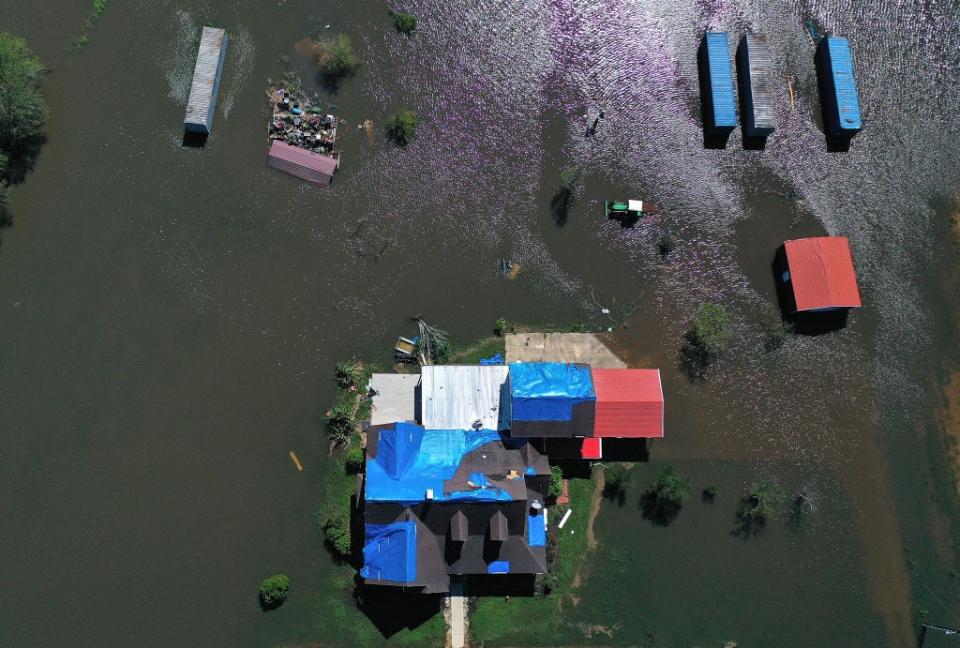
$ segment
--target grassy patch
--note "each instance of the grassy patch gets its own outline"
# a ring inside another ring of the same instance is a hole
[[[76,52],[89,42],[89,33],[94,27],[108,7],[110,0],[93,0],[91,11],[83,28],[79,36],[75,37],[71,44],[71,51]]]
[[[583,635],[577,628],[567,624],[561,606],[571,604],[571,597],[575,592],[573,585],[578,570],[583,566],[587,547],[587,527],[594,483],[592,479],[570,479],[569,484],[570,508],[573,512],[566,525],[558,533],[560,551],[557,570],[557,589],[547,598],[525,597],[488,597],[479,599],[470,617],[470,631],[474,644],[499,645],[542,645],[545,640],[553,644],[567,644],[582,643]],[[549,521],[552,528],[558,526],[567,506],[554,506],[549,509]]]
[[[505,355],[505,340],[501,337],[489,337],[461,349],[455,349],[450,359],[451,364],[479,364],[480,359],[490,357],[498,353]]]

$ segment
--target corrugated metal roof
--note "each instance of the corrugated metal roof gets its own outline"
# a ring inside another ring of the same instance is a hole
[[[802,311],[831,308],[858,307],[862,306],[848,239],[844,237],[815,237],[788,241],[784,244],[797,312]]]
[[[584,438],[581,445],[581,458],[586,459],[602,459],[602,439],[597,437],[593,438]]]
[[[736,110],[734,101],[733,80],[730,58],[728,36],[726,32],[707,32],[705,35],[707,64],[713,110],[713,128],[736,127]]]
[[[640,438],[658,438],[664,436],[664,401],[659,369],[597,369],[591,370],[596,396],[596,403],[594,433],[595,437]]]
[[[852,56],[848,40],[843,37],[830,36],[825,39],[828,71],[832,78],[832,101],[836,104],[830,107],[835,109],[837,113],[831,117],[836,119],[840,130],[846,132],[856,132],[862,128],[862,122],[857,88],[854,73]]]
[[[186,129],[204,133],[210,132],[215,111],[217,94],[225,56],[227,39],[225,30],[219,28],[203,27],[184,123]]]
[[[422,367],[421,386],[422,421],[426,429],[472,429],[478,419],[484,429],[503,430],[509,428],[509,415],[501,410],[501,394],[505,408],[510,404],[505,385],[509,371],[507,366],[501,365],[485,366],[430,365]]]
[[[290,174],[311,182],[329,185],[339,164],[338,160],[329,156],[318,154],[302,148],[290,145],[278,140],[273,140],[268,156],[268,165]]]
[[[748,136],[766,136],[773,132],[776,127],[775,105],[772,78],[772,60],[766,36],[762,34],[750,34],[744,36],[738,56],[741,56],[741,83],[746,101],[746,105],[742,107],[744,122]]]

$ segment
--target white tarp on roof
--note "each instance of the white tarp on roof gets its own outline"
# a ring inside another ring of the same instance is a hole
[[[501,395],[506,389],[508,370],[506,366],[483,366],[432,365],[422,367],[421,390],[422,424],[429,429],[472,429],[476,421],[480,421],[482,429],[503,430],[509,428],[509,413],[501,410]],[[506,408],[509,404],[509,396],[503,400]]]
[[[415,389],[420,377],[415,374],[375,374],[371,376],[369,387],[376,393],[372,396],[371,411],[371,424],[376,425],[407,421],[415,421]]]

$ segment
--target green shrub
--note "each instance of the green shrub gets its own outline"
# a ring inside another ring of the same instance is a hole
[[[290,583],[289,577],[284,574],[275,574],[263,580],[259,587],[259,593],[261,605],[266,609],[271,609],[279,606],[285,601],[288,595]]]
[[[346,453],[345,462],[345,468],[348,474],[356,474],[362,471],[365,461],[365,457],[363,449],[358,446],[351,446]]]
[[[354,51],[351,40],[346,34],[338,34],[333,39],[320,43],[317,49],[317,61],[321,71],[324,75],[336,79],[352,75],[360,65],[359,59]]]
[[[357,391],[361,391],[365,390],[369,381],[370,375],[365,366],[359,362],[338,362],[336,366],[336,371],[335,376],[337,384],[340,389],[347,389]]]
[[[415,15],[407,12],[400,12],[395,14],[394,13],[395,26],[398,31],[405,34],[410,34],[416,29],[417,23],[417,19]]]
[[[562,470],[559,466],[550,466],[550,482],[548,492],[548,497],[555,500],[562,492],[563,475]]]
[[[648,491],[652,498],[662,504],[668,504],[679,507],[690,495],[692,486],[690,479],[676,474],[672,466],[664,465],[659,470]]]
[[[328,509],[322,516],[322,527],[326,544],[337,557],[343,559],[349,558],[351,554],[351,534],[349,517],[346,512],[334,509]]]
[[[326,417],[326,428],[330,440],[337,445],[342,445],[348,442],[354,432],[356,425],[354,413],[357,396],[350,392],[342,392]]]
[[[496,320],[494,332],[496,336],[503,336],[512,330],[512,327],[508,321],[504,318],[500,318]]]
[[[785,499],[785,493],[777,482],[770,480],[763,480],[752,485],[748,491],[742,503],[740,514],[744,518],[752,521],[763,522],[779,513]]]
[[[716,499],[720,492],[720,487],[717,485],[709,485],[704,488],[703,493],[703,499],[711,502]]]
[[[713,303],[708,303],[701,306],[699,310],[690,334],[690,341],[707,356],[711,358],[718,356],[726,349],[732,335],[732,324],[730,315],[722,305]]]
[[[400,146],[405,146],[415,138],[417,128],[419,124],[418,116],[411,110],[404,108],[389,117],[386,123],[386,130],[387,136]]]

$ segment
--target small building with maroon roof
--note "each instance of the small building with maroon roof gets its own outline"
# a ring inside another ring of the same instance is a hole
[[[789,240],[784,243],[786,269],[780,273],[780,279],[787,293],[789,312],[796,313],[844,310],[858,307],[862,305],[849,243],[846,237],[834,236]]]

